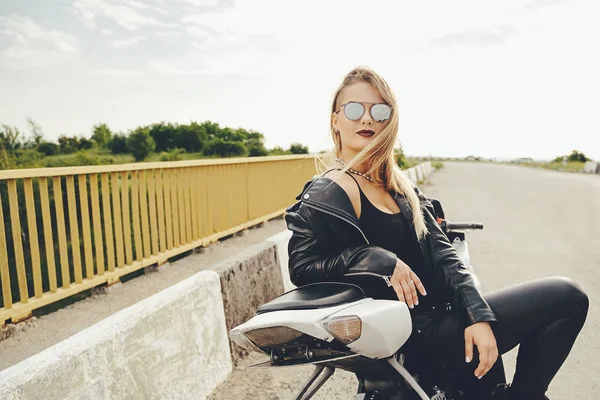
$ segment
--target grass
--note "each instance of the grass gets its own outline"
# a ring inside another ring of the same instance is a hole
[[[535,162],[531,163],[513,162],[509,162],[508,164],[518,165],[522,166],[531,167],[541,168],[565,172],[570,172],[574,173],[578,172],[582,172],[584,167],[585,162],[568,162],[564,166],[562,162]]]

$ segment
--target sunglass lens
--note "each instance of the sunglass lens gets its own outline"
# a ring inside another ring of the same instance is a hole
[[[347,103],[344,107],[344,112],[346,116],[349,120],[357,120],[361,118],[364,112],[364,108],[362,104],[353,102],[349,102],[351,103]]]
[[[371,114],[374,120],[378,122],[382,122],[388,120],[391,114],[391,108],[386,104],[376,104],[372,106],[371,110]]]

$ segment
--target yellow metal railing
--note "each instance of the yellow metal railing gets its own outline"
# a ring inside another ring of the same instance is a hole
[[[2,290],[0,300],[0,325],[10,318],[13,322],[27,317],[35,309],[104,283],[114,283],[122,276],[149,265],[164,262],[169,258],[199,246],[204,246],[221,238],[284,213],[285,208],[293,202],[304,182],[316,173],[315,156],[295,156],[265,157],[96,166],[0,171],[0,278]]]

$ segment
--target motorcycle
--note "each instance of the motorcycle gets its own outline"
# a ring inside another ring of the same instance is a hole
[[[337,369],[347,370],[355,374],[360,382],[355,400],[379,399],[400,400],[458,400],[463,398],[462,392],[455,383],[450,371],[443,366],[435,365],[419,352],[409,351],[407,344],[412,332],[412,321],[408,306],[401,301],[380,299],[367,296],[359,285],[346,282],[328,282],[305,285],[287,292],[270,302],[258,307],[255,317],[229,331],[229,336],[237,344],[251,352],[257,352],[270,356],[267,361],[255,364],[249,367],[284,367],[313,364],[316,368],[295,399],[306,400],[312,398]],[[480,292],[481,285],[475,274],[470,262],[467,242],[465,238],[467,230],[483,229],[483,225],[475,223],[453,223],[446,220],[440,202],[432,199],[438,223],[456,250],[462,262],[471,272]]]

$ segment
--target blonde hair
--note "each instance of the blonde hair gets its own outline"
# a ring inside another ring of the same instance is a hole
[[[421,239],[427,235],[428,231],[420,205],[419,199],[410,180],[397,165],[394,156],[394,146],[396,142],[398,130],[398,115],[396,98],[386,81],[374,71],[367,67],[357,67],[348,73],[335,93],[332,104],[332,117],[330,121],[330,130],[335,146],[329,157],[325,157],[330,162],[323,162],[324,166],[330,165],[334,158],[339,156],[342,149],[340,134],[333,127],[333,115],[338,109],[338,98],[340,94],[346,87],[358,82],[365,82],[370,84],[378,90],[384,100],[392,109],[391,116],[382,131],[374,137],[370,144],[368,145],[351,160],[345,160],[347,164],[342,170],[342,174],[353,166],[358,165],[369,159],[371,164],[368,173],[376,183],[381,185],[388,191],[393,191],[402,195],[408,200],[413,212],[413,223],[418,239]]]

